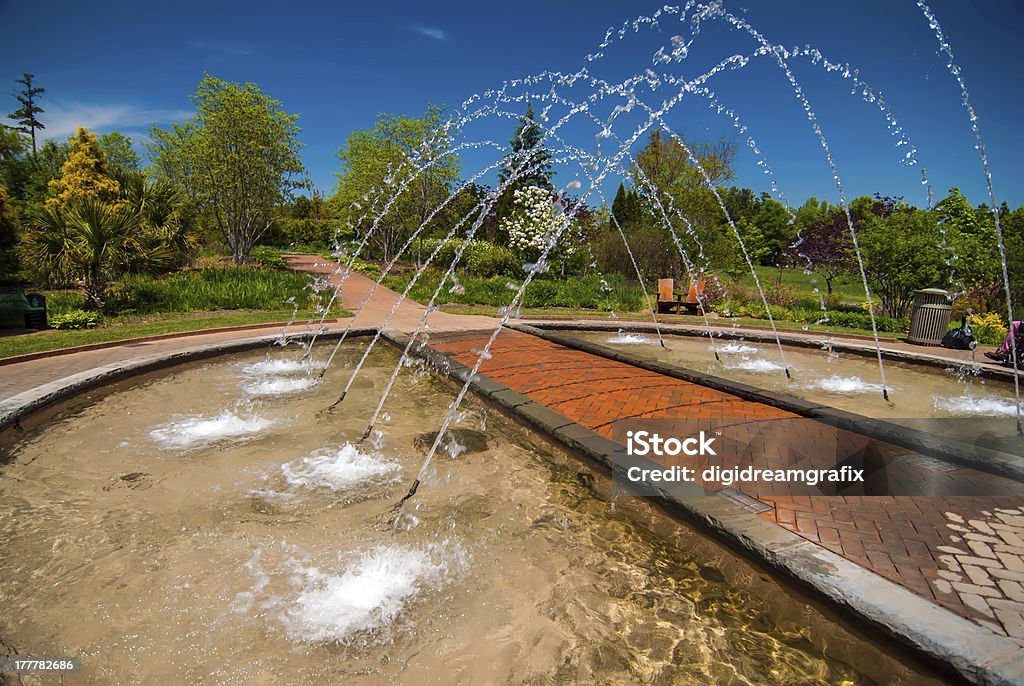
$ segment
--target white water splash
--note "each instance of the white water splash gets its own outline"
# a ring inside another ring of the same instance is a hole
[[[251,376],[284,375],[300,373],[309,373],[323,369],[326,365],[324,361],[306,360],[300,359],[269,359],[256,363],[244,365],[241,369],[244,374]]]
[[[189,417],[168,422],[152,430],[148,436],[163,448],[184,450],[224,440],[248,437],[261,432],[273,425],[274,421],[255,415],[244,417],[227,410],[213,417]]]
[[[725,368],[745,371],[757,373],[769,373],[782,371],[784,369],[783,365],[770,360],[758,358],[754,359],[746,358],[742,358],[737,360],[730,360],[723,363]]]
[[[859,376],[851,376],[833,375],[833,376],[808,382],[805,387],[809,389],[847,395],[875,392],[880,392],[883,388],[881,384],[863,381]]]
[[[275,396],[292,394],[306,390],[319,384],[319,380],[315,377],[304,376],[300,377],[288,377],[268,378],[243,384],[242,388],[249,396]]]
[[[739,354],[746,355],[758,353],[758,349],[752,346],[736,342],[730,342],[717,347],[717,352],[728,354]],[[708,349],[716,349],[712,347]]]
[[[320,450],[281,466],[281,470],[286,480],[291,486],[305,488],[325,488],[335,491],[343,491],[370,482],[391,481],[397,478],[400,472],[400,464],[387,459],[376,451],[360,452],[352,443],[347,443],[337,449]]]
[[[300,571],[305,577],[303,588],[289,605],[281,618],[292,640],[308,642],[344,642],[356,633],[387,627],[421,595],[438,586],[468,564],[468,556],[459,544],[416,546],[389,545],[377,547],[360,554],[350,562],[342,573],[333,576],[314,567],[306,567]]]
[[[607,342],[614,344],[625,344],[629,345],[640,344],[653,344],[655,341],[641,334],[628,333],[620,330],[616,335],[609,338]]]
[[[936,409],[957,415],[970,416],[1016,416],[1016,407],[1013,399],[990,396],[975,396],[968,394],[952,397],[934,397],[934,404]]]

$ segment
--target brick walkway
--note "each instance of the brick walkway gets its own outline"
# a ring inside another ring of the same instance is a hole
[[[744,491],[773,506],[764,517],[971,620],[1024,643],[1024,499],[1018,495],[982,497],[858,496],[782,496],[763,488],[744,486]],[[809,424],[790,413],[715,390],[558,345],[523,333],[507,330],[499,336],[480,372],[608,438],[614,439],[616,424],[628,419],[672,420],[683,423],[699,420],[729,419],[750,422],[795,420],[786,425],[796,430]],[[473,365],[490,332],[434,333],[430,346],[465,364]],[[1021,493],[1019,484],[968,468],[952,467],[945,476],[951,484],[984,484],[990,492]],[[882,457],[906,479],[936,478],[927,467],[894,461],[909,451],[894,447]]]

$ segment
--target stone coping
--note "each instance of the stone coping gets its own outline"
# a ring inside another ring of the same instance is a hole
[[[266,334],[238,340],[200,345],[174,352],[156,354],[127,361],[102,365],[42,385],[0,401],[0,431],[18,425],[19,421],[28,415],[59,401],[93,388],[127,377],[157,370],[185,362],[236,352],[240,352],[268,345],[280,340],[280,334]],[[376,329],[368,328],[350,329],[347,336],[354,337],[376,334]],[[317,336],[321,339],[338,338],[346,332],[339,330],[322,332]],[[314,332],[298,332],[287,336],[289,340],[303,340],[311,337]]]
[[[708,327],[691,324],[662,324],[656,328],[652,322],[628,321],[611,322],[597,321],[550,321],[525,319],[521,322],[509,322],[510,327],[529,326],[539,330],[614,332],[619,331],[653,333],[659,330],[664,334],[700,337],[708,337]],[[897,342],[892,339],[881,339],[882,358],[946,369],[952,366],[976,365],[979,376],[985,378],[1013,383],[1014,374],[1012,368],[999,366],[983,359],[974,362],[925,352],[926,346],[920,351],[886,347]],[[821,349],[826,336],[830,337],[832,349],[875,359],[877,354],[873,339],[820,332],[799,333],[779,329],[779,339],[783,344],[797,347]],[[728,339],[741,339],[774,344],[775,337],[770,330],[743,328],[736,329],[712,323],[711,330],[718,336]],[[1018,372],[1018,377],[1024,381],[1024,368]]]

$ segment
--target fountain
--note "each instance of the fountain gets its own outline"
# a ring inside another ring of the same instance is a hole
[[[52,419],[24,433],[6,449],[0,490],[0,588],[10,604],[0,620],[4,643],[23,651],[81,654],[85,683],[197,682],[233,683],[418,681],[442,678],[451,683],[561,679],[571,681],[634,680],[703,683],[731,673],[795,684],[942,683],[924,669],[878,649],[715,544],[643,502],[610,501],[608,479],[469,398],[454,421],[465,450],[443,451],[422,476],[424,487],[397,530],[372,527],[372,516],[419,467],[416,447],[432,440],[421,427],[454,399],[449,385],[413,367],[403,367],[390,402],[393,418],[381,417],[387,436],[377,446],[353,444],[400,354],[389,346],[375,348],[340,412],[324,423],[315,416],[368,346],[367,339],[350,337],[322,382],[293,393],[252,397],[242,389],[253,375],[316,379],[331,346],[236,354],[149,374],[53,410]],[[485,424],[487,442],[469,440]]]
[[[0,589],[15,602],[0,623],[0,636],[17,648],[82,654],[99,683],[214,680],[221,683],[419,680],[482,681],[624,681],[710,683],[725,679],[793,684],[941,683],[928,670],[862,640],[800,598],[644,502],[609,502],[606,477],[481,406],[469,392],[496,340],[563,235],[557,206],[539,258],[528,266],[461,386],[454,391],[421,364],[418,354],[430,342],[429,320],[446,285],[455,284],[464,249],[502,193],[531,172],[530,150],[513,161],[510,177],[453,223],[445,239],[463,239],[400,351],[375,345],[440,249],[430,252],[371,337],[358,339],[351,323],[326,347],[323,322],[390,206],[443,155],[502,146],[470,136],[473,125],[489,117],[514,117],[526,101],[543,105],[540,143],[589,183],[578,199],[602,198],[602,183],[636,165],[631,149],[655,128],[679,143],[714,195],[743,253],[771,327],[764,341],[723,341],[699,297],[705,337],[666,340],[656,317],[650,340],[622,330],[610,343],[669,359],[704,360],[710,373],[887,419],[1015,414],[1019,432],[1019,397],[972,380],[948,393],[950,378],[884,362],[872,305],[874,368],[826,349],[812,354],[785,346],[743,237],[697,155],[666,121],[686,97],[702,99],[740,131],[766,175],[772,170],[745,122],[708,87],[718,75],[767,57],[783,71],[830,166],[855,248],[868,301],[871,295],[840,175],[822,128],[788,61],[800,57],[852,81],[863,98],[875,103],[900,146],[910,143],[891,110],[862,79],[813,49],[784,50],[720,5],[691,3],[643,17],[607,39],[576,73],[545,72],[470,98],[411,158],[400,183],[395,169],[353,223],[370,225],[352,245],[339,247],[335,287],[301,354],[289,348],[181,367],[59,411],[50,426],[33,428],[8,448],[0,481]],[[719,21],[751,36],[758,45],[749,55],[732,55],[690,78],[648,70],[615,83],[596,76],[603,49],[674,14],[690,28],[689,40],[675,36],[655,53],[655,67],[684,61],[704,22]],[[666,206],[641,172],[637,188],[672,239],[690,280],[713,268],[685,207]],[[454,193],[432,210],[383,270],[356,315],[431,220],[455,198]],[[452,433],[486,425],[489,440],[473,447]],[[389,528],[374,527],[371,520],[403,493]],[[927,6],[919,2],[963,87],[942,32]],[[594,135],[595,152],[569,138],[574,127]],[[498,168],[500,159],[478,170],[463,187]],[[626,235],[615,222],[635,271],[641,272]],[[980,134],[964,88],[964,97],[983,157]],[[105,423],[118,416],[116,436]],[[903,161],[917,163],[914,146]]]

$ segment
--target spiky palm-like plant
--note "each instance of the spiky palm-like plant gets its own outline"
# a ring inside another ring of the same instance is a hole
[[[172,261],[171,251],[159,241],[150,241],[145,219],[134,208],[110,206],[92,197],[87,197],[64,208],[56,207],[42,208],[30,216],[22,243],[22,254],[28,266],[50,284],[79,283],[85,292],[89,305],[102,310],[107,303],[106,290],[112,281],[124,274],[158,271],[167,267]]]

